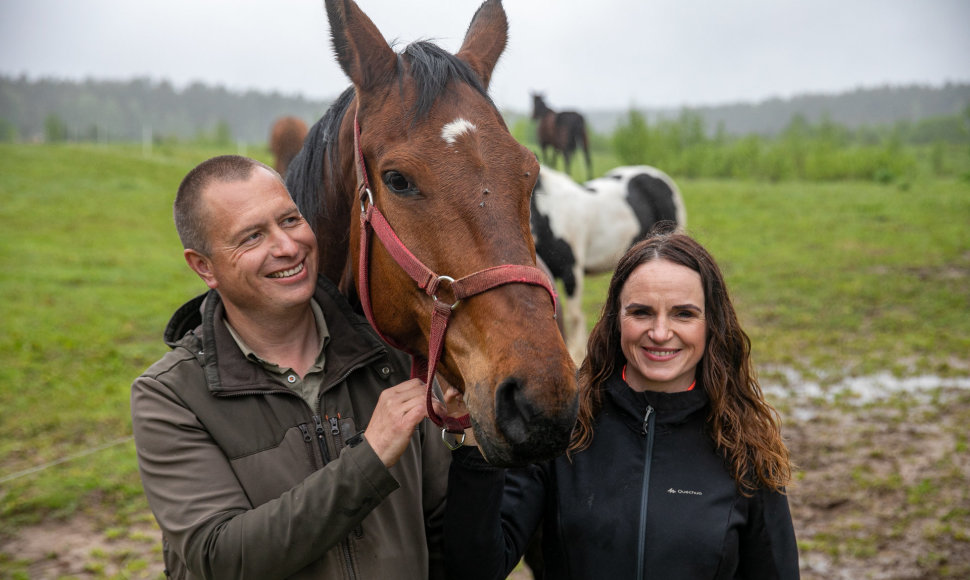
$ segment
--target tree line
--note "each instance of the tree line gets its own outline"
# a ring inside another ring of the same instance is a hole
[[[970,84],[948,84],[937,88],[920,86],[861,89],[839,95],[805,95],[787,100],[773,99],[757,104],[739,104],[672,111],[647,111],[631,107],[627,112],[592,113],[594,149],[622,164],[650,164],[677,176],[782,179],[868,179],[886,182],[910,179],[921,171],[941,176],[970,174]],[[196,82],[179,91],[169,82],[138,78],[125,81],[86,80],[82,82],[0,76],[0,142],[67,141],[108,142],[114,141],[201,142],[222,145],[237,143],[265,145],[273,120],[284,115],[295,115],[311,125],[326,111],[330,102],[277,93],[237,92]],[[527,143],[534,140],[534,123],[521,113],[504,112],[517,139]]]
[[[123,81],[86,80],[82,82],[0,76],[0,141],[139,141],[149,138],[155,141],[190,140],[266,143],[274,119],[284,115],[298,116],[309,124],[320,118],[329,106],[329,102],[273,92],[236,92],[195,82],[180,90],[168,82],[139,78]]]

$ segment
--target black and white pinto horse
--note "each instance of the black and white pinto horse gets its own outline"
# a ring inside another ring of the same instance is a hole
[[[562,281],[566,296],[564,300],[564,323],[566,342],[572,356],[578,363],[585,355],[587,331],[582,302],[585,275],[611,272],[622,255],[661,221],[675,222],[678,229],[686,228],[686,209],[678,187],[667,174],[651,166],[628,166],[615,168],[603,176],[580,185],[565,174],[542,165],[532,199],[531,224],[537,255],[544,261],[555,278]]]

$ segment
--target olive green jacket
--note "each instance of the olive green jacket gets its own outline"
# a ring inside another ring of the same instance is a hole
[[[409,378],[406,356],[386,346],[362,317],[354,313],[330,281],[321,276],[315,296],[324,313],[331,337],[327,347],[325,374],[317,410],[285,385],[283,375],[274,376],[245,358],[223,322],[223,306],[218,293],[212,290],[178,309],[164,335],[172,350],[133,383],[131,405],[139,468],[147,498],[164,536],[166,570],[172,578],[299,578],[420,579],[441,577],[441,524],[450,455],[431,423],[425,420],[415,431],[409,446],[397,464],[388,470],[362,436],[381,391]]]

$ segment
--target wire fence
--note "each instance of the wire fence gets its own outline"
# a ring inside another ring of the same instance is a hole
[[[113,440],[91,448],[86,449],[64,457],[39,465],[1,477],[0,478],[0,484],[21,478],[50,468],[71,461],[88,456],[93,454],[128,442],[133,440],[133,435],[128,436]]]

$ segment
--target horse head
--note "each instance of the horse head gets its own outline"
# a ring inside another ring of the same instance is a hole
[[[341,288],[368,299],[371,322],[388,341],[417,356],[429,357],[433,309],[453,302],[437,373],[462,392],[480,448],[488,460],[499,465],[519,465],[560,455],[567,445],[576,414],[575,369],[558,330],[549,291],[534,283],[504,283],[458,301],[458,281],[480,272],[506,266],[523,271],[535,268],[536,259],[529,221],[530,194],[540,171],[535,156],[515,141],[485,90],[507,41],[507,20],[500,1],[488,0],[476,11],[459,51],[453,55],[428,42],[414,42],[398,55],[371,21],[352,0],[326,0],[335,55],[353,84],[354,94],[332,138],[339,149],[332,166],[322,169],[351,202],[328,213],[347,218],[343,244],[323,240],[336,232],[320,231],[322,271],[341,279]],[[408,255],[435,275],[433,293],[402,267],[385,242],[366,245],[373,236],[362,219],[371,207],[379,211]]]
[[[532,119],[537,120],[543,118],[548,113],[552,112],[551,110],[544,101],[544,94],[537,92],[532,92],[531,95],[533,99],[533,110]]]

